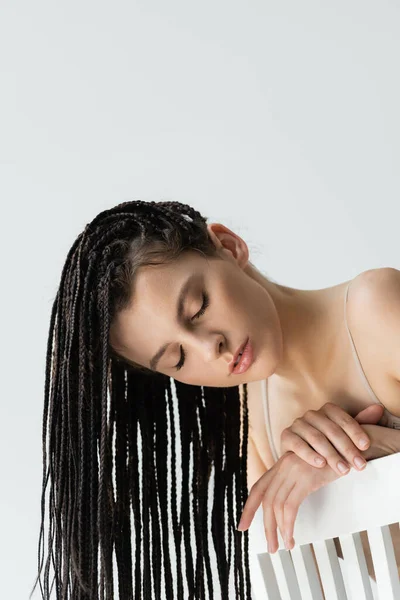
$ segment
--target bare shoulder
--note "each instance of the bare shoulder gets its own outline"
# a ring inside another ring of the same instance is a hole
[[[375,359],[385,370],[386,375],[399,382],[400,381],[400,270],[390,267],[385,267],[364,271],[355,278],[350,287],[348,301],[348,317],[357,334],[371,347],[375,348]]]
[[[357,276],[351,284],[349,292],[347,312],[348,322],[364,372],[372,388],[379,399],[394,416],[400,416],[400,271],[394,268],[385,267],[366,271]]]
[[[356,300],[358,308],[367,307],[377,303],[381,303],[386,300],[393,300],[395,296],[397,299],[400,292],[400,270],[392,267],[382,267],[380,268],[370,269],[362,272],[356,276],[351,284],[351,288],[349,292]]]
[[[275,462],[272,453],[265,424],[261,381],[247,382],[247,398],[249,425],[249,436],[252,440],[257,451],[264,464],[267,469],[271,468]],[[244,390],[241,384],[239,388],[242,399]]]

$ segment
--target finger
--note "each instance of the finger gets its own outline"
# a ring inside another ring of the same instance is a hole
[[[237,530],[244,531],[249,528],[257,510],[261,504],[264,496],[273,477],[276,472],[273,466],[253,485],[251,489],[242,512],[241,518],[238,525]]]
[[[317,432],[310,432],[311,438],[306,439],[314,449],[326,458],[328,464],[339,474],[345,474],[343,464],[347,464],[341,458],[345,458],[350,465],[354,465],[357,470],[361,470],[366,467],[366,462],[362,456],[360,451],[353,441],[354,438],[361,444],[352,425],[356,424],[356,431],[360,430],[368,443],[365,447],[368,448],[369,438],[360,425],[349,415],[339,407],[332,409],[326,405],[323,408],[329,411],[325,414],[320,412],[310,411],[304,415],[303,419],[315,428]],[[339,412],[334,409],[339,409]],[[320,433],[323,434],[321,438]]]
[[[301,424],[301,430],[294,422],[292,426],[283,430],[281,436],[281,452],[287,451],[289,450],[293,452],[310,465],[314,467],[323,467],[327,464],[325,458],[311,447],[307,441],[310,437],[312,426],[304,423]]]
[[[323,412],[328,416],[330,420],[337,424],[347,435],[358,449],[365,450],[369,446],[370,440],[368,436],[365,432],[360,423],[339,406],[333,403],[326,403],[323,408]],[[367,443],[363,442],[367,439]]]
[[[295,521],[297,516],[300,505],[308,494],[298,485],[296,484],[292,489],[286,500],[284,507],[284,515],[283,526],[285,534],[284,538],[285,540],[285,544],[288,550],[293,548],[295,544],[295,540],[293,538]]]
[[[264,531],[266,536],[268,552],[273,554],[277,550],[279,546],[277,532],[277,522],[276,520],[272,502],[268,499],[264,498],[262,502],[263,512]]]
[[[285,520],[285,516],[286,510],[287,500],[296,484],[292,479],[291,482],[284,483],[280,487],[275,496],[273,503],[273,509],[275,514],[275,518],[278,525],[281,536],[284,541],[287,550],[287,540]]]
[[[351,442],[345,433],[325,416],[317,414],[317,418],[320,421],[314,426],[305,421],[305,417],[295,421],[291,427],[292,433],[298,440],[293,439],[291,450],[296,454],[299,454],[300,442],[307,444],[316,454],[325,458],[326,462],[337,474],[341,476],[349,472],[350,468],[347,462],[343,460],[343,456],[339,454],[336,448],[340,447],[344,448]],[[335,439],[334,446],[328,438]],[[331,426],[328,433],[326,423]],[[334,432],[332,434],[332,428],[336,428]],[[314,466],[309,461],[304,461]]]
[[[357,422],[361,424],[376,424],[384,419],[384,407],[378,404],[374,404],[361,411],[354,417]]]
[[[384,427],[388,427],[389,418],[388,417],[387,412],[384,412],[379,420],[376,424],[377,425]]]
[[[280,498],[283,494],[285,499],[291,489],[291,485],[286,482],[291,478],[282,477],[278,471],[265,492],[262,502],[263,509],[264,529],[266,536],[269,552],[273,553],[277,550],[279,546],[277,534],[277,527],[278,525],[282,536],[283,518],[283,512],[276,509],[276,497]]]

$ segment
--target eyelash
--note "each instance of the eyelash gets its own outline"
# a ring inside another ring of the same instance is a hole
[[[205,311],[210,304],[209,297],[208,295],[205,291],[203,294],[203,304],[200,310],[192,319],[196,319],[203,315]],[[183,366],[185,361],[186,354],[182,347],[181,356],[181,358],[179,362],[176,366],[175,368],[178,372]]]

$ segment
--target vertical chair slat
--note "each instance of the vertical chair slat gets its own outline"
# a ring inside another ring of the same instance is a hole
[[[323,584],[325,599],[328,600],[348,600],[344,584],[343,578],[336,551],[335,545],[332,539],[313,543],[314,552],[316,557]]]
[[[400,588],[399,579],[393,544],[390,533],[389,525],[373,528],[367,530],[369,544],[373,561],[377,587],[379,598],[383,598],[386,600],[396,600],[400,598]]]
[[[343,565],[346,570],[349,589],[351,597],[361,600],[374,600],[366,561],[362,543],[360,533],[345,535],[339,537],[340,543],[342,549],[344,562]]]
[[[311,548],[311,544],[306,544],[301,546],[296,546],[291,550],[291,554],[301,593],[302,600],[323,600],[323,594],[314,557]]]
[[[290,600],[300,598],[302,592],[312,599],[312,575],[307,579],[308,571],[313,570],[307,563],[308,558],[299,553],[300,547],[310,544],[314,552],[323,589],[322,593],[325,600],[360,600],[367,598],[383,600],[400,600],[398,577],[396,580],[397,560],[400,565],[400,531],[398,524],[400,513],[400,487],[397,482],[400,469],[400,452],[392,455],[369,461],[366,469],[361,472],[353,470],[345,477],[336,480],[305,498],[298,510],[294,531],[295,548],[289,553],[285,550],[278,531],[279,552],[277,556],[265,553],[265,538],[263,527],[262,510],[257,512],[252,526],[254,534],[253,556],[258,557],[268,584],[275,583],[275,588],[268,586],[269,595],[257,596],[256,600]],[[396,531],[389,525],[389,531],[394,544],[397,531],[398,537],[394,558],[388,534],[387,524],[397,524]],[[364,556],[362,545],[366,531],[370,541],[371,555],[367,554],[367,545]],[[338,538],[342,541],[343,559],[338,557],[335,542]],[[373,559],[377,583],[370,578],[366,566],[371,567]],[[260,587],[267,587],[262,580]],[[382,588],[378,593],[377,582]],[[291,569],[288,554],[292,562]],[[273,576],[275,571],[277,581]]]
[[[271,560],[270,554],[266,551],[267,547],[267,543],[264,530],[262,505],[261,504],[254,516],[253,522],[249,529],[249,537],[251,558],[250,562],[251,574],[252,598],[255,600],[282,600],[279,590]]]
[[[272,563],[275,573],[282,599],[283,600],[301,600],[300,590],[299,587],[291,556],[289,551],[285,549],[286,550],[279,550],[275,553],[270,555]]]
[[[256,555],[256,561],[253,562],[252,581],[252,600],[282,600],[278,586],[270,555],[266,552],[264,553],[260,553]]]

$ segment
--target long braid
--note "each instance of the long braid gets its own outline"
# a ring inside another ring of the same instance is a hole
[[[168,450],[168,431],[165,425],[168,421],[167,416],[167,408],[165,391],[158,386],[154,386],[154,399],[155,403],[154,410],[155,430],[154,457],[156,469],[157,498],[168,498],[168,464],[163,458],[167,456]],[[166,587],[173,588],[173,580],[170,557],[168,526],[168,504],[160,502],[160,526],[162,529],[162,541],[160,544],[160,553],[162,549],[164,565],[163,565]]]
[[[175,432],[175,427],[173,409],[173,400],[171,388],[168,386],[167,391],[170,428],[171,450],[171,477],[170,500],[172,516],[173,531],[175,546],[177,573],[177,598],[183,598],[183,583],[181,567],[181,530],[178,521],[177,507],[174,498],[176,499],[176,455]]]
[[[236,532],[236,522],[247,496],[247,388],[242,408],[237,387],[214,388],[186,385],[127,361],[115,353],[109,343],[110,324],[119,310],[127,306],[135,273],[140,266],[164,264],[186,250],[197,250],[205,256],[214,256],[203,216],[189,205],[174,202],[134,202],[123,203],[96,216],[74,243],[68,254],[52,309],[46,358],[45,393],[43,415],[43,479],[38,557],[39,581],[43,599],[49,599],[54,588],[58,600],[113,600],[115,575],[120,600],[160,599],[164,588],[166,598],[193,599],[213,598],[229,599],[232,550],[234,554],[234,584],[236,599],[246,600],[251,597],[248,554],[248,532]],[[211,530],[219,582],[219,592],[213,580],[208,542],[208,495],[212,473],[214,477]],[[46,491],[49,483],[49,507],[48,556],[44,565],[44,528]],[[180,443],[181,463],[180,507],[178,503],[176,438]],[[169,514],[171,518],[175,561],[173,574],[169,540]],[[179,433],[176,437],[175,416],[179,422]],[[51,566],[54,572],[53,583],[49,584]],[[117,565],[117,573],[113,569],[113,556]],[[242,427],[244,440],[239,444]],[[43,585],[40,576],[44,566]]]
[[[212,578],[211,563],[210,555],[208,545],[208,530],[207,526],[208,522],[208,486],[211,462],[209,458],[207,450],[211,441],[211,437],[206,426],[206,412],[204,395],[202,392],[199,401],[199,418],[202,430],[202,437],[204,441],[203,446],[201,449],[202,455],[202,464],[198,474],[198,478],[202,477],[199,483],[199,496],[203,505],[203,513],[201,516],[203,543],[204,547],[203,551],[208,587],[208,592],[210,600],[214,598]]]
[[[98,549],[99,539],[97,527],[97,505],[95,501],[98,495],[98,463],[97,450],[98,410],[96,404],[95,386],[92,375],[94,368],[94,356],[92,352],[94,336],[92,327],[93,325],[91,317],[94,311],[94,307],[95,297],[89,286],[91,272],[94,266],[95,260],[93,255],[89,261],[87,273],[85,280],[83,305],[85,312],[83,313],[87,326],[87,337],[86,342],[88,350],[88,378],[89,388],[88,392],[89,396],[89,446],[88,459],[89,499],[90,513],[89,517],[90,527],[90,569],[89,573],[91,574],[90,587],[93,591],[97,587],[98,575]]]
[[[243,507],[247,499],[247,459],[248,437],[249,424],[248,411],[248,404],[247,385],[243,386],[244,392],[244,399],[242,408],[242,413],[239,420],[242,440],[238,461],[239,467],[235,466],[236,480],[238,484],[237,491],[237,512],[239,515],[242,513]],[[244,573],[240,565],[239,574],[245,577],[245,586],[247,591],[251,589],[249,558],[249,536],[243,536],[244,554],[239,553],[240,559],[244,560]],[[238,499],[241,495],[241,501]]]
[[[191,403],[181,402],[181,394],[179,394],[179,400],[178,404],[179,418],[181,423],[185,423],[185,430],[181,434],[181,447],[182,457],[190,457],[190,449],[192,426],[193,398]],[[189,503],[190,485],[189,460],[182,461],[182,486],[181,509],[179,524],[182,529],[182,523],[186,523],[190,522],[190,508]],[[186,578],[188,588],[193,594],[194,584],[194,568],[192,556],[192,551],[188,552],[187,550],[192,549],[191,540],[191,529],[186,526],[183,530],[184,542],[185,546]],[[176,382],[177,391],[182,386]],[[187,600],[191,600],[192,596],[189,596]]]
[[[223,595],[222,600],[228,599],[228,573],[225,546],[225,527],[224,510],[226,482],[226,470],[224,462],[224,437],[226,433],[224,419],[224,398],[219,394],[213,392],[216,390],[210,390],[211,401],[209,404],[211,414],[208,415],[208,420],[213,419],[213,423],[223,435],[215,439],[215,473],[218,473],[218,478],[221,485],[216,485],[212,515],[212,528],[211,528],[214,546],[219,559],[217,565],[221,590],[223,590]],[[214,406],[210,405],[215,402]]]

